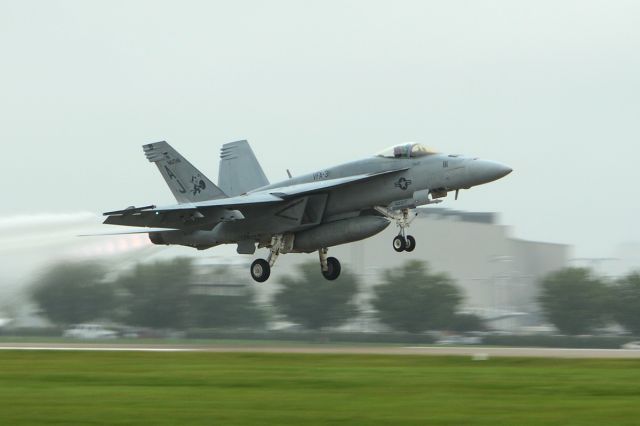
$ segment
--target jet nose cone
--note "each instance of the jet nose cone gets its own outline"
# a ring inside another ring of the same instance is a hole
[[[503,164],[499,163],[494,163],[493,168],[493,173],[494,173],[496,177],[495,179],[499,179],[507,175],[513,171],[513,169]]]
[[[512,172],[512,168],[498,162],[486,160],[473,160],[468,167],[469,177],[473,182],[472,185],[477,185],[491,182],[499,179],[507,175]]]

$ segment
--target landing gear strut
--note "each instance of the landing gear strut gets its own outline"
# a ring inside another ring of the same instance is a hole
[[[251,264],[250,271],[253,279],[258,282],[265,282],[269,277],[271,268],[275,263],[284,245],[283,235],[280,234],[273,237],[269,246],[270,252],[266,260],[262,259],[257,259]]]
[[[281,233],[272,237],[271,241],[258,247],[268,247],[270,251],[269,255],[266,259],[255,259],[251,265],[250,270],[252,278],[257,282],[264,282],[269,278],[271,269],[272,268],[281,252],[287,253],[291,250],[289,245],[293,240],[288,241]],[[318,250],[322,275],[328,280],[334,280],[338,278],[341,272],[341,264],[335,257],[328,257],[328,248],[322,248]]]
[[[338,278],[341,271],[341,267],[340,263],[336,258],[332,257],[327,257],[328,252],[328,248],[323,248],[318,250],[321,267],[321,271],[323,276],[328,280],[334,280]]]
[[[375,207],[376,210],[385,216],[395,221],[397,226],[400,228],[398,235],[394,237],[392,245],[396,252],[400,252],[405,251],[410,252],[414,250],[416,246],[416,241],[414,237],[410,235],[406,235],[406,229],[415,217],[409,218],[410,210],[405,208],[399,212],[390,210],[383,207]]]

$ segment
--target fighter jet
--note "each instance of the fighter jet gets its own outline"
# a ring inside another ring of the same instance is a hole
[[[405,143],[390,147],[368,158],[323,169],[276,183],[270,185],[247,140],[226,143],[221,149],[218,186],[211,181],[165,141],[143,145],[146,158],[156,165],[177,200],[177,204],[160,207],[153,205],[106,212],[105,224],[144,227],[127,233],[147,233],[153,244],[187,246],[202,250],[223,244],[237,244],[238,254],[254,254],[257,248],[267,248],[269,252],[267,259],[256,259],[250,266],[251,277],[258,282],[266,282],[279,255],[289,253],[305,253],[318,252],[321,274],[328,280],[334,280],[340,276],[341,265],[337,258],[327,256],[330,247],[365,239],[381,232],[394,221],[398,228],[398,235],[393,238],[392,247],[396,252],[413,251],[416,247],[416,239],[405,231],[415,216],[415,207],[436,203],[453,191],[457,200],[459,190],[491,182],[506,176],[512,169],[500,163],[467,156],[439,153],[418,143]]]

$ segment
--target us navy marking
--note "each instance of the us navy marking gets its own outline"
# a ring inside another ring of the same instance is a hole
[[[412,180],[406,179],[404,177],[400,177],[395,183],[394,186],[399,188],[404,191],[408,189],[412,182]]]

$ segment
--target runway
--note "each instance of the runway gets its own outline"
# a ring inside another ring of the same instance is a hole
[[[0,343],[0,350],[39,351],[94,351],[131,352],[198,352],[221,353],[276,353],[299,354],[363,354],[396,355],[449,356],[462,356],[480,360],[488,359],[492,357],[527,357],[550,358],[579,358],[640,359],[640,350],[607,349],[539,348],[511,347],[479,347],[467,346],[463,347],[435,346],[355,346],[322,344],[278,345],[257,345],[253,346],[224,344],[216,345],[182,345],[160,344],[118,344],[96,343]]]

